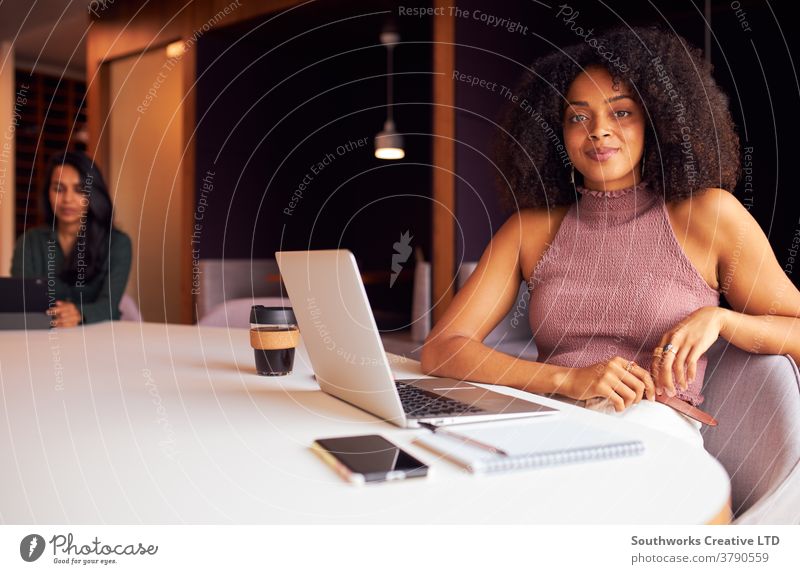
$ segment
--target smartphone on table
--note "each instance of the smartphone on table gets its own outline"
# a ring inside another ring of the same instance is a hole
[[[317,439],[310,448],[345,479],[354,484],[372,483],[428,476],[428,466],[380,435],[362,435],[357,436]]]

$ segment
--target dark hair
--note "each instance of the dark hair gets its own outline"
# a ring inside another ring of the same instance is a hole
[[[626,82],[642,105],[649,122],[645,130],[644,181],[668,201],[680,200],[710,187],[734,189],[740,175],[739,139],[728,107],[728,99],[713,80],[711,66],[704,61],[700,50],[689,45],[683,38],[655,27],[643,28],[616,27],[595,38],[537,59],[517,87],[518,103],[510,104],[501,122],[508,133],[499,133],[495,141],[495,152],[499,169],[500,202],[504,209],[511,211],[521,208],[564,205],[576,202],[576,193],[569,177],[572,167],[563,144],[562,125],[567,92],[574,78],[589,66],[602,66],[610,73],[615,83]]]
[[[52,183],[53,171],[58,166],[69,165],[76,169],[80,176],[80,189],[88,200],[85,227],[70,253],[65,255],[66,259],[60,275],[61,279],[70,284],[75,285],[82,275],[88,280],[101,271],[108,251],[109,237],[113,227],[112,218],[113,213],[111,200],[103,176],[91,158],[80,152],[63,152],[51,158],[47,165],[42,205],[45,223],[54,229],[55,217],[49,198],[49,191]],[[82,258],[76,257],[79,241],[83,242]]]

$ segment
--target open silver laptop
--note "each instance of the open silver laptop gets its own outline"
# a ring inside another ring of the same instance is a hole
[[[323,391],[394,424],[405,427],[418,427],[420,422],[438,425],[544,415],[559,412],[553,408],[492,391],[456,379],[432,377],[394,380],[354,256],[348,249],[330,250],[276,252],[276,258],[315,376]]]

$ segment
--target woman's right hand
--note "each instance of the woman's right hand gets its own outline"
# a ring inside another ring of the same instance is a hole
[[[640,402],[645,395],[651,401],[655,401],[655,387],[650,373],[639,365],[621,357],[614,357],[608,361],[581,368],[569,368],[565,378],[556,392],[574,399],[583,400],[599,397],[606,398],[612,403],[617,413],[634,404]],[[630,364],[629,371],[625,369]]]
[[[47,314],[51,316],[51,325],[54,327],[73,327],[79,325],[82,320],[82,314],[73,302],[57,300],[54,305],[47,310]]]

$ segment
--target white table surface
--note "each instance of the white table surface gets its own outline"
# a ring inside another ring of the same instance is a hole
[[[410,442],[425,430],[397,428],[319,391],[304,346],[298,347],[293,375],[282,377],[257,376],[247,331],[193,326],[114,322],[56,331],[0,331],[0,521],[4,523],[240,523],[705,523],[726,505],[730,491],[728,474],[714,458],[656,430],[554,400],[503,387],[492,388],[562,408],[561,416],[578,417],[628,433],[646,442],[644,456],[490,476],[474,476]],[[346,483],[308,449],[315,438],[366,433],[382,434],[432,466],[428,478],[357,487]],[[419,375],[419,363],[390,355],[397,378]]]

